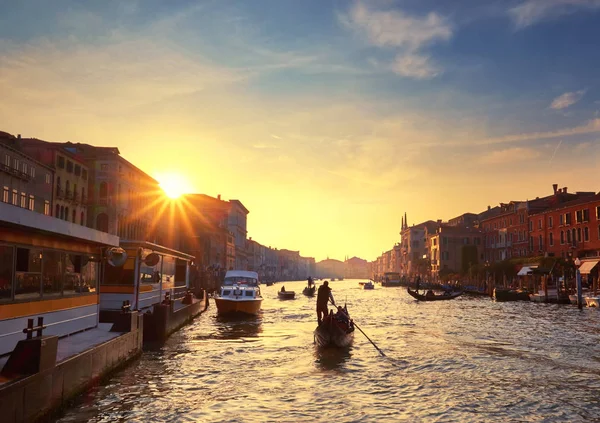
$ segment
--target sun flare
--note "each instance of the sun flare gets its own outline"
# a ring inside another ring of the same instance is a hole
[[[186,178],[180,174],[172,173],[167,173],[163,174],[157,175],[156,179],[158,180],[161,188],[169,198],[174,199],[179,198],[181,195],[192,192],[192,186]]]

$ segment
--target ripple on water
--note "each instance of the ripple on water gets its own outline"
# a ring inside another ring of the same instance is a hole
[[[575,307],[526,303],[497,303],[485,298],[462,297],[449,302],[417,303],[400,288],[357,289],[357,281],[332,282],[335,298],[344,298],[351,314],[363,330],[385,353],[385,358],[357,330],[353,346],[345,350],[321,350],[313,345],[313,331],[316,325],[315,300],[299,296],[295,301],[278,301],[276,286],[263,288],[263,312],[256,318],[232,319],[216,316],[215,307],[171,337],[165,345],[144,353],[141,359],[84,395],[59,421],[64,422],[148,422],[372,422],[424,421],[457,422],[519,421],[569,422],[598,420],[600,413],[600,357],[598,350],[600,309],[578,311]],[[285,282],[286,288],[300,292],[305,282]]]

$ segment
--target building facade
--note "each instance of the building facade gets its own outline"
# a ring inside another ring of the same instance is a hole
[[[21,139],[0,131],[0,185],[2,192],[1,202],[46,215],[51,216],[53,208],[53,191],[54,173],[53,169],[25,154],[16,147],[14,142]]]
[[[230,206],[228,218],[228,225],[229,231],[233,234],[235,245],[235,269],[240,270],[245,270],[248,266],[248,256],[246,251],[247,229],[247,216],[249,212],[239,200],[230,200]]]

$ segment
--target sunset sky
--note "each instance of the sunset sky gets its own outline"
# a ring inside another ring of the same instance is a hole
[[[398,241],[402,213],[407,212],[410,224],[484,210],[489,205],[551,194],[553,182],[574,190],[598,191],[600,114],[600,0],[390,0],[352,1],[332,0],[162,1],[0,0],[0,130],[51,141],[70,141],[118,147],[124,157],[154,177],[178,173],[197,192],[239,200],[249,209],[248,234],[265,245],[298,250],[318,259],[358,255],[371,261]]]

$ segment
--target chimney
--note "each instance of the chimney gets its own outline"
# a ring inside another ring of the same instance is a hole
[[[487,207],[488,212],[490,210],[491,208],[491,207],[489,204]]]
[[[17,134],[17,139],[21,139],[21,134]]]
[[[221,196],[222,195],[218,194],[217,199],[220,200],[221,200]]]
[[[552,187],[553,185],[553,191],[555,196],[557,194],[558,184],[553,184]]]
[[[439,219],[437,221],[438,225],[441,225],[442,221],[443,220]]]
[[[567,192],[567,187],[563,187],[563,191],[562,192],[566,194]]]

